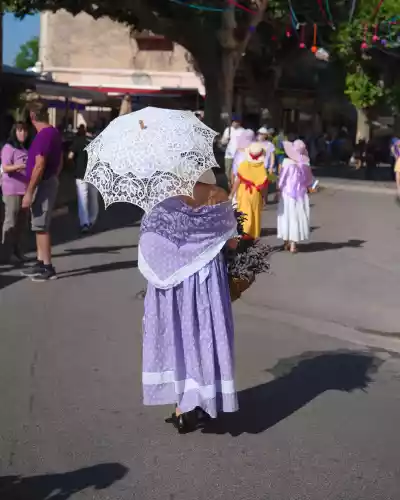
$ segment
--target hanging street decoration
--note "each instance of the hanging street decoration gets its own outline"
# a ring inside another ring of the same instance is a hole
[[[223,12],[230,9],[228,8],[219,8],[210,6],[200,5],[192,3],[189,3],[183,0],[169,0],[173,3],[187,7],[205,12]],[[258,10],[254,10],[242,5],[234,0],[228,0],[229,3],[239,9],[252,14],[257,14]]]
[[[317,59],[324,61],[329,60],[329,53],[321,47],[318,47],[318,24],[315,22],[312,23],[300,22],[293,7],[292,1],[288,0],[289,14],[289,18],[290,22],[285,29],[284,34],[288,39],[294,35],[298,36],[299,42],[299,49],[307,49],[306,40],[307,36],[307,27],[312,26],[313,32],[312,45],[310,49]],[[224,12],[230,8],[228,7],[222,8],[209,5],[201,5],[183,0],[169,0],[173,3],[185,7],[205,12],[213,12],[217,13]],[[333,29],[335,29],[334,22],[330,8],[329,0],[316,0],[324,22]],[[257,14],[258,10],[252,9],[243,5],[236,0],[226,0],[235,8],[251,14]],[[278,36],[274,33],[270,38],[274,42],[278,42]],[[256,31],[256,26],[250,26],[249,29],[252,32]],[[356,0],[353,1],[352,11],[354,11]],[[365,37],[365,43],[367,48],[368,45]],[[352,12],[349,17],[352,17]]]
[[[400,16],[395,16],[388,20],[377,22],[371,26],[365,23],[364,27],[363,38],[360,47],[363,51],[380,44],[389,49],[398,48],[400,47]]]

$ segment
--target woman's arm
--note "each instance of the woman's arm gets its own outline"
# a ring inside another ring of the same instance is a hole
[[[273,152],[271,152],[270,157],[269,169],[269,173],[274,173],[275,157],[275,153]]]
[[[14,148],[10,144],[6,144],[3,148],[1,154],[1,158],[2,168],[4,173],[12,173],[21,171],[25,169],[25,164],[13,164],[14,158]]]
[[[238,176],[237,176],[235,180],[235,182],[232,188],[229,198],[232,199],[235,195],[238,189],[240,184],[240,180]]]
[[[289,168],[285,162],[282,165],[281,171],[279,177],[279,182],[278,186],[280,190],[282,190],[287,180]]]
[[[313,181],[313,176],[311,167],[308,165],[304,168],[306,168],[306,179],[307,187],[311,186],[311,185]]]
[[[396,174],[396,184],[398,193],[400,196],[400,156],[396,161],[394,170]]]
[[[26,169],[24,164],[19,164],[17,165],[2,165],[3,172],[5,173],[9,173],[20,172]]]

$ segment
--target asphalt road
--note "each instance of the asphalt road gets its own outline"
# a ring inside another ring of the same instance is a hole
[[[139,295],[145,285],[136,268],[137,214],[133,209],[118,207],[104,216],[100,233],[80,239],[74,234],[74,223],[70,216],[61,216],[55,221],[57,281],[41,284],[20,278],[16,271],[0,268],[0,500],[157,500],[398,500],[400,496],[400,329],[398,302],[400,277],[399,245],[400,213],[390,196],[327,190],[313,197],[313,241],[296,256],[275,252],[271,258],[271,274],[261,277],[235,306],[237,377],[241,411],[223,418],[203,432],[180,437],[164,420],[171,408],[141,406],[140,374],[142,301]],[[264,214],[264,237],[274,248],[275,206],[268,206]]]

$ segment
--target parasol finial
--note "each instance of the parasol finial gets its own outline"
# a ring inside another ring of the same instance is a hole
[[[146,127],[143,120],[139,120],[139,124],[141,129],[144,130]]]

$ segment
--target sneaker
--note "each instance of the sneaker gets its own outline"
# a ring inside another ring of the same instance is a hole
[[[32,281],[37,282],[42,282],[57,279],[57,275],[54,267],[52,266],[44,266],[41,271],[40,274],[35,275],[31,277]]]
[[[89,232],[90,230],[90,226],[85,224],[86,225],[81,226],[80,230],[81,234],[85,234]]]
[[[21,275],[27,277],[33,277],[39,275],[43,272],[44,269],[44,265],[42,261],[38,261],[30,268],[28,268],[21,271]]]

